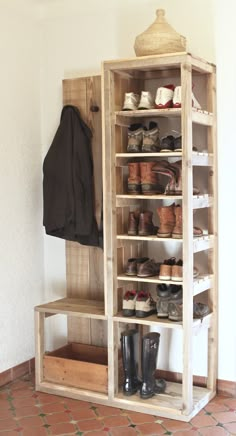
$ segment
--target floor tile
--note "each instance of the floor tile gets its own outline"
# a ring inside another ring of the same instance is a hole
[[[213,417],[209,415],[202,415],[198,416],[197,414],[191,421],[191,422],[193,426],[198,428],[205,427],[213,426],[217,424],[217,421],[213,419]]]
[[[18,421],[20,426],[24,428],[25,427],[42,426],[44,423],[41,417],[37,416],[32,416],[34,417],[30,417],[20,418]]]
[[[62,412],[66,410],[63,403],[51,403],[42,406],[41,409],[45,414],[50,413]]]
[[[42,427],[27,427],[26,429],[25,427],[22,433],[23,436],[44,436],[48,435],[46,428]],[[17,434],[14,435],[17,436]]]
[[[56,424],[51,426],[50,429],[50,433],[53,435],[62,435],[64,436],[69,433],[75,435],[76,433],[76,429],[74,425],[69,423],[59,423],[61,424]]]
[[[152,415],[135,412],[128,412],[128,416],[130,420],[133,424],[139,424],[151,422],[154,422],[156,419],[157,418]]]
[[[236,409],[236,399],[234,398],[228,398],[224,400],[224,404],[230,408],[235,409]]]
[[[121,416],[116,415],[118,416],[113,416],[104,418],[104,423],[105,427],[115,427],[128,426],[130,423],[127,417],[125,416]]]
[[[6,409],[1,410],[0,408],[0,420],[3,419],[9,418],[13,418],[14,417],[13,412],[13,410],[9,409],[8,410]]]
[[[83,432],[91,430],[101,430],[104,428],[104,424],[102,420],[95,420],[94,419],[90,420],[78,421],[77,426],[79,429],[79,430]]]
[[[201,428],[200,432],[202,436],[227,436],[229,435],[228,431],[221,427],[217,426],[213,427],[209,427]]]
[[[52,395],[40,392],[38,392],[36,393],[38,401],[39,404],[43,404],[52,403],[61,402],[63,401],[61,397],[60,396]]]
[[[106,431],[91,431],[90,433],[90,431],[86,433],[86,436],[109,436],[109,433]],[[124,434],[123,436],[125,436]]]
[[[89,419],[96,419],[97,416],[96,415],[93,410],[84,408],[85,409],[81,408],[83,409],[75,411],[71,411],[71,415],[73,419],[77,421]]]
[[[16,421],[14,419],[10,418],[6,419],[4,419],[0,420],[0,431],[7,430],[11,430],[17,427]]]
[[[206,408],[204,408],[206,412],[213,413],[228,411],[229,408],[223,403],[209,403],[209,404],[204,407]]]
[[[153,435],[161,435],[166,434],[166,429],[163,428],[160,424],[153,422],[151,423],[147,423],[139,425],[137,425],[136,430],[137,430],[142,433],[140,434],[146,436]]]
[[[199,432],[196,430],[189,430],[189,429],[185,431],[178,431],[173,433],[174,436],[199,436]]]
[[[39,415],[40,411],[38,407],[34,406],[30,406],[28,407],[24,407],[15,409],[15,415],[18,419],[24,417],[30,416],[34,416]]]
[[[122,413],[121,409],[107,406],[104,406],[100,405],[102,406],[97,406],[96,411],[96,413],[100,416],[105,416],[120,415]]]
[[[114,428],[110,429],[109,433],[113,436],[137,436],[138,433],[137,432],[135,428],[129,427],[116,427],[118,428]]]
[[[18,408],[30,406],[35,405],[39,402],[35,401],[37,400],[31,396],[25,398],[21,398],[13,399],[12,402],[11,402],[14,408]]]
[[[25,397],[32,397],[33,391],[32,393],[33,389],[34,388],[19,388],[21,389],[17,389],[12,392],[13,399]]]
[[[46,415],[45,418],[45,423],[46,421],[49,425],[66,422],[70,422],[71,420],[71,419],[70,415],[64,412],[60,413],[54,413],[50,415]]]
[[[83,401],[78,400],[68,399],[63,398],[63,402],[66,408],[70,409],[71,410],[81,410],[82,408],[85,409],[90,409],[91,407],[91,403]]]
[[[171,432],[175,431],[189,430],[191,429],[191,425],[188,423],[175,420],[167,419],[163,419],[163,423],[162,424],[165,429],[166,427],[166,430]]]
[[[218,422],[223,424],[225,423],[236,422],[236,413],[228,411],[229,412],[223,412],[215,413],[212,415]]]
[[[224,423],[224,427],[228,432],[229,430],[230,434],[236,434],[236,423],[226,423],[225,425]]]

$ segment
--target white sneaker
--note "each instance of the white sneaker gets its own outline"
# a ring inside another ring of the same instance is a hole
[[[129,110],[137,110],[139,101],[139,95],[136,94],[132,92],[128,93],[125,93],[124,103],[123,106],[122,110],[126,111]]]
[[[173,107],[176,108],[180,108],[181,106],[181,86],[176,86],[175,91],[174,89],[173,103]],[[199,103],[193,93],[192,91],[192,105],[194,108],[201,109],[201,107]]]
[[[155,104],[156,108],[161,109],[169,108],[172,107],[172,104],[174,92],[174,85],[165,85],[167,86],[159,87],[157,90],[155,101]]]
[[[154,108],[154,100],[150,92],[148,91],[142,91],[140,101],[138,107],[139,110],[146,109],[150,109]]]

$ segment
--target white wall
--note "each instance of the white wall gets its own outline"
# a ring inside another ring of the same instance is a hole
[[[234,136],[235,68],[233,43],[235,39],[234,23],[235,7],[233,0],[225,0],[223,10],[221,0],[107,0],[79,2],[75,0],[37,0],[42,7],[42,15],[35,6],[34,12],[41,20],[40,28],[41,40],[41,130],[44,157],[49,147],[58,124],[62,105],[62,91],[61,82],[63,78],[100,72],[101,60],[129,57],[134,55],[133,46],[135,36],[143,31],[155,19],[155,10],[159,7],[165,7],[168,20],[175,29],[187,37],[189,51],[211,61],[217,61],[218,74],[219,190],[220,278],[219,370],[218,379],[236,380],[236,343],[234,323],[235,285],[233,280],[235,236],[234,226],[235,216],[235,203],[232,199],[235,149]],[[1,67],[2,82],[9,85],[2,90],[0,111],[4,129],[0,131],[1,159],[1,182],[0,190],[2,210],[0,244],[1,263],[0,316],[0,342],[1,352],[0,371],[32,356],[33,340],[32,307],[43,299],[48,300],[62,296],[65,291],[64,241],[46,236],[44,242],[45,291],[42,293],[42,273],[41,180],[39,126],[39,67],[37,55],[39,46],[39,28],[31,7],[35,2],[23,0],[9,2],[1,0],[0,20],[2,37],[0,43],[3,53]],[[170,340],[171,370],[178,370],[181,360],[181,347]],[[195,373],[204,374],[205,368],[201,358],[196,358]],[[199,337],[196,349],[201,348],[201,337]],[[15,27],[11,34],[9,23]],[[161,363],[166,364],[162,356]]]
[[[0,80],[1,85],[0,90],[0,191],[1,218],[0,223],[0,372],[12,367],[34,356],[34,336],[33,307],[43,299],[43,249],[42,224],[41,161],[39,78],[39,11],[32,6],[32,2],[24,0],[12,1],[1,0],[0,9],[0,27],[1,31],[0,46],[1,59]]]

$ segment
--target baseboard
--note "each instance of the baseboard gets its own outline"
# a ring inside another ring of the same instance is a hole
[[[236,397],[236,382],[224,380],[221,380],[217,379],[216,386],[217,394],[220,395],[224,395],[232,397]],[[180,383],[182,382],[182,374],[180,373],[168,371],[161,370],[157,370],[159,371],[156,371],[156,377],[163,378],[168,381]],[[207,377],[201,376],[193,376],[193,381],[194,385],[204,387],[206,387],[207,383]]]
[[[35,359],[33,358],[16,366],[1,373],[0,374],[0,387],[8,383],[13,381],[19,377],[27,374],[31,374],[35,368]],[[236,382],[224,380],[217,380],[217,394],[222,395],[226,395],[232,397],[236,397]],[[180,383],[182,382],[182,374],[175,372],[160,370],[156,371],[156,377],[163,378],[168,381]],[[206,386],[207,378],[203,376],[193,376],[193,381],[194,385],[203,387]]]
[[[34,370],[35,366],[35,359],[33,358],[20,364],[1,373],[0,374],[0,387],[3,386],[8,383],[11,382],[20,377],[27,374],[31,374]]]

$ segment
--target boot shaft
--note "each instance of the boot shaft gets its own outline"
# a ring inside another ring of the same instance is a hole
[[[128,235],[134,236],[138,234],[139,220],[140,216],[140,212],[139,211],[135,211],[133,212],[129,212],[128,223]]]
[[[144,195],[161,194],[164,192],[164,189],[160,182],[158,174],[151,170],[156,163],[157,162],[140,162],[141,182],[142,192]]]
[[[182,207],[180,206],[176,206],[175,209],[175,215],[176,223],[174,227],[172,237],[178,239],[182,238]]]
[[[159,346],[160,334],[155,332],[151,332],[144,336],[142,342],[142,384],[140,392],[141,398],[147,399],[151,397],[155,394],[157,390],[155,377],[155,373],[157,362],[158,350]]]
[[[138,162],[131,162],[133,163],[128,163],[128,167],[129,173],[128,180],[137,181],[135,182],[139,183],[141,182],[140,171],[140,163]]]
[[[140,383],[138,379],[138,331],[134,329],[131,329],[121,333],[121,345],[123,366],[124,374],[123,391],[125,395],[131,395],[137,392],[139,387]]]
[[[152,235],[154,231],[154,226],[152,221],[153,213],[150,211],[140,212],[138,231],[138,233],[141,237],[142,236]]]
[[[171,237],[176,222],[175,211],[175,207],[176,206],[173,205],[169,206],[157,207],[157,213],[159,217],[160,223],[160,225],[158,231],[158,236],[161,237]]]

